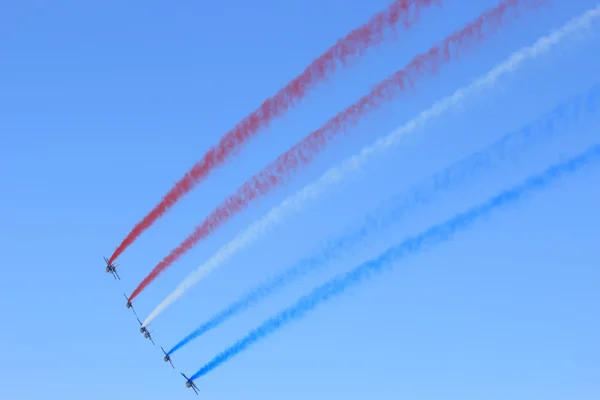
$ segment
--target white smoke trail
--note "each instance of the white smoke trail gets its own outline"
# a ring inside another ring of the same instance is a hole
[[[515,70],[525,61],[536,57],[546,52],[552,47],[568,36],[589,26],[591,22],[600,16],[600,3],[596,7],[569,21],[565,25],[546,36],[541,37],[531,46],[523,48],[514,53],[501,63],[469,85],[458,90],[453,94],[436,103],[430,108],[387,136],[379,139],[372,145],[364,148],[357,154],[348,159],[343,163],[329,170],[317,180],[306,186],[300,191],[284,200],[280,205],[272,209],[261,219],[255,222],[231,241],[219,249],[215,255],[189,275],[182,283],[157,306],[144,321],[143,326],[147,325],[168,306],[176,300],[213,270],[221,265],[237,252],[254,242],[270,229],[283,222],[285,217],[300,210],[308,201],[316,198],[328,187],[341,181],[347,173],[358,170],[373,156],[398,144],[404,136],[423,126],[427,121],[438,116],[452,107],[460,105],[463,100],[479,91],[491,86],[502,76]]]

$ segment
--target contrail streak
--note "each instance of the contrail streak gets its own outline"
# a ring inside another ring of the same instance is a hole
[[[299,168],[309,164],[334,140],[367,115],[393,99],[422,78],[437,74],[444,65],[457,59],[495,33],[509,21],[519,18],[524,13],[535,9],[543,4],[546,0],[504,0],[496,6],[487,10],[474,20],[436,44],[426,53],[415,56],[407,66],[391,75],[373,87],[370,92],[332,118],[319,128],[282,154],[271,164],[247,181],[208,215],[201,224],[197,226],[191,234],[157,264],[147,276],[137,286],[129,298],[130,302],[135,298],[164,271],[200,241],[207,237],[238,213],[247,208],[250,203],[266,195],[272,190],[283,184],[297,172]]]
[[[247,142],[257,135],[260,130],[269,126],[275,118],[280,117],[297,104],[313,89],[333,75],[338,70],[347,66],[351,60],[364,55],[367,50],[384,42],[386,32],[397,27],[399,21],[407,31],[418,21],[422,10],[435,4],[439,5],[441,1],[425,0],[395,0],[387,9],[376,14],[365,24],[352,31],[306,67],[303,72],[236,125],[236,126],[220,139],[218,144],[210,149],[169,191],[157,205],[137,224],[120,244],[110,258],[109,263],[114,262],[136,239],[185,195],[208,176],[213,169],[223,164]]]
[[[257,221],[227,244],[219,249],[217,253],[190,275],[150,313],[143,324],[146,325],[190,288],[227,260],[238,251],[248,246],[261,237],[272,228],[283,222],[290,215],[301,210],[308,201],[317,199],[329,187],[338,183],[349,173],[359,170],[370,159],[399,144],[402,138],[420,128],[430,120],[436,118],[452,107],[458,106],[470,96],[491,86],[503,76],[518,69],[526,60],[535,58],[546,52],[569,36],[583,29],[600,16],[600,4],[584,14],[569,21],[559,29],[539,39],[531,46],[523,48],[514,53],[510,57],[468,86],[458,90],[453,94],[436,103],[403,126],[385,137],[379,139],[372,145],[366,148],[340,165],[330,169],[320,178],[285,200],[261,219]]]
[[[348,289],[392,267],[393,263],[397,262],[408,256],[418,254],[453,238],[455,234],[471,227],[482,218],[491,214],[499,208],[506,206],[546,187],[557,179],[574,172],[593,162],[597,161],[600,156],[600,145],[596,144],[584,152],[565,162],[553,165],[540,174],[531,177],[519,185],[504,191],[483,203],[455,216],[446,222],[433,226],[426,231],[416,236],[410,237],[398,245],[390,248],[377,257],[361,264],[349,272],[340,275],[317,287],[308,294],[299,299],[296,303],[270,318],[227,349],[215,357],[194,374],[190,379],[194,380],[205,375],[258,341],[263,339],[274,333],[286,325],[303,317],[308,313],[327,301],[342,293]]]
[[[356,228],[350,229],[347,233],[325,245],[317,254],[306,258],[267,281],[254,288],[211,318],[176,344],[167,354],[172,354],[197,338],[216,327],[299,278],[315,270],[356,245],[374,233],[397,223],[415,207],[426,204],[445,191],[453,189],[478,175],[483,174],[506,160],[514,160],[541,141],[547,139],[558,130],[578,121],[588,115],[595,114],[600,106],[600,84],[596,84],[588,90],[562,102],[551,111],[515,132],[507,134],[485,149],[475,152],[456,163],[442,170],[407,192],[393,197],[366,216]]]

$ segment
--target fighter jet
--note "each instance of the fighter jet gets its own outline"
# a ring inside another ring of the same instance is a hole
[[[174,370],[174,366],[172,362],[171,358],[161,346],[161,349],[163,352],[165,356],[164,355],[164,360],[165,362],[169,362],[173,368]]]
[[[129,299],[125,293],[124,295],[126,299],[126,307],[131,309],[137,317],[137,314],[134,309],[132,303]]]
[[[136,317],[141,327],[139,332],[143,334],[145,338],[149,339],[152,343],[154,345],[156,344],[154,343],[150,333],[147,328],[148,327],[143,326],[143,323]]]
[[[114,278],[120,280],[120,278],[117,272],[116,268],[117,266],[113,263],[109,263],[108,259],[105,256],[104,259],[106,263],[106,269],[105,269],[107,273],[112,273]]]
[[[192,388],[196,394],[197,396],[198,394],[198,389],[195,383],[184,374],[182,372],[181,374],[186,380],[186,384],[185,384],[187,388]]]

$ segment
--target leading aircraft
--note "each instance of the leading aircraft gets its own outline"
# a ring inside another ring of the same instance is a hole
[[[184,374],[182,372],[181,374],[186,380],[186,387],[188,388],[192,388],[196,394],[197,396],[198,394],[198,389],[195,383]]]
[[[129,299],[125,293],[124,295],[126,299],[126,307],[131,309],[137,317],[137,314],[134,309],[132,303]]]
[[[116,268],[117,266],[113,263],[109,263],[108,259],[105,257],[103,257],[106,263],[106,269],[105,269],[107,273],[112,273],[114,278],[120,280],[120,278],[117,272]]]
[[[148,327],[143,326],[143,323],[136,317],[141,327],[139,332],[143,334],[145,338],[149,339],[152,343],[154,345],[156,344],[154,343],[150,333],[147,328]]]
[[[164,355],[164,360],[165,362],[169,362],[173,368],[174,370],[174,366],[171,359],[170,355],[166,353],[166,351],[161,346],[161,349],[163,352],[165,356]]]

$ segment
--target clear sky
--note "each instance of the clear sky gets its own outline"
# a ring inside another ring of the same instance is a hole
[[[132,227],[217,139],[341,37],[387,5],[389,0],[351,2],[336,0],[293,2],[263,0],[222,3],[137,1],[86,2],[63,0],[5,2],[0,9],[0,252],[4,257],[0,286],[3,356],[0,399],[60,398],[65,399],[183,399],[193,395],[177,372],[190,375],[252,328],[322,282],[435,223],[440,222],[599,140],[597,116],[559,135],[516,164],[476,180],[416,211],[402,224],[369,240],[366,246],[335,261],[177,352],[173,357],[176,371],[162,361],[162,352],[141,337],[134,315],[124,307],[124,296],[223,199],[251,175],[391,73],[496,2],[452,2],[424,13],[415,29],[378,48],[322,86],[206,180],[141,237],[118,261],[121,283],[105,274],[102,256],[108,257]],[[600,274],[597,249],[600,164],[565,179],[539,194],[501,212],[438,248],[395,265],[394,272],[359,286],[256,345],[196,382],[204,399],[440,399],[588,400],[600,398]],[[307,255],[386,199],[553,108],[560,101],[600,81],[598,24],[583,34],[572,37],[481,94],[466,100],[460,110],[444,114],[299,214],[227,263],[157,318],[150,327],[157,344],[168,348],[248,289]],[[322,173],[480,75],[518,49],[595,5],[592,0],[553,3],[509,25],[488,41],[371,116],[339,140],[284,187],[257,202],[195,248],[138,297],[135,306],[142,320],[183,278],[241,230]]]

